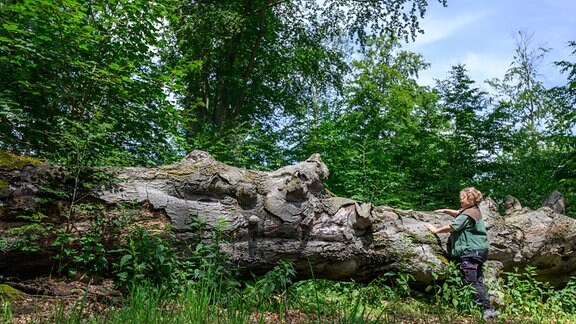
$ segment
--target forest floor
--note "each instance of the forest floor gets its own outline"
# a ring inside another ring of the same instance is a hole
[[[93,318],[97,323],[99,318],[105,318],[105,313],[111,310],[121,308],[125,300],[123,294],[115,288],[112,279],[98,280],[83,278],[73,280],[61,278],[45,277],[31,280],[15,282],[7,282],[1,285],[4,298],[10,300],[11,324],[48,323],[65,323],[69,317],[78,319],[79,315],[85,319]],[[309,323],[317,323],[316,314],[309,314],[296,310],[285,311],[282,315],[271,312],[251,314],[251,323],[288,323],[292,324]],[[441,318],[436,315],[422,316],[422,314],[414,314],[399,312],[394,312],[381,319],[386,323],[397,323],[432,324],[437,323],[446,324],[446,318]],[[458,323],[478,323],[478,317],[458,317]],[[329,322],[338,323],[342,320],[322,318],[321,322]],[[514,323],[514,321],[501,321],[497,323]]]
[[[11,282],[6,282],[3,286],[3,293],[9,300],[13,324],[28,323],[53,323],[72,314],[82,314],[87,317],[100,315],[110,307],[121,306],[123,294],[115,288],[112,280],[104,280],[96,281],[92,279],[82,279],[73,281],[68,279],[48,277],[43,277],[30,280]],[[15,289],[6,288],[8,286]]]

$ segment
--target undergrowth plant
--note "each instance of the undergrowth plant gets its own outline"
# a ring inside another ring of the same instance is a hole
[[[515,268],[513,272],[505,272],[506,279],[503,284],[504,292],[503,297],[503,301],[506,306],[507,313],[513,316],[524,316],[527,314],[538,316],[546,300],[552,294],[552,287],[547,283],[541,282],[535,279],[537,274],[535,267],[527,266],[523,272],[519,272],[519,268]]]
[[[224,289],[235,289],[241,287],[235,276],[235,266],[230,260],[229,256],[221,250],[220,245],[226,242],[226,236],[224,232],[226,225],[225,221],[219,220],[218,225],[209,231],[205,231],[206,226],[199,218],[195,217],[191,221],[191,227],[192,231],[188,240],[192,242],[185,246],[179,243],[169,230],[165,230],[162,234],[140,227],[134,227],[119,248],[111,251],[115,256],[112,268],[118,279],[119,285],[126,288],[131,286],[135,282],[146,280],[173,294],[182,293],[186,287],[199,284],[204,286],[208,286],[215,290]]]
[[[352,281],[346,282],[321,279],[314,279],[296,282],[289,290],[290,304],[293,308],[314,316],[314,322],[329,323],[387,323],[391,321],[388,315],[393,312],[390,306],[400,299],[393,296],[396,292],[396,287],[390,286],[386,283],[390,278],[384,278],[374,281],[369,284],[363,284]],[[405,287],[399,289],[397,294],[402,294],[406,291]],[[394,298],[392,303],[387,302],[387,298]],[[403,275],[401,281],[410,277]]]
[[[154,233],[147,229],[136,226],[127,237],[125,243],[117,249],[110,251],[111,253],[115,254],[118,261],[113,262],[112,268],[117,277],[119,285],[125,287],[131,286],[134,282],[143,281],[147,281],[161,286],[162,288],[169,289],[174,282],[174,278],[178,265],[176,251],[169,240],[163,238],[160,234]]]
[[[48,217],[41,212],[37,211],[31,215],[22,215],[17,217],[17,219],[25,223],[23,225],[11,228],[0,230],[0,235],[2,235],[2,239],[0,241],[0,250],[17,250],[31,252],[36,252],[41,250],[42,242],[49,234],[52,229],[52,225],[44,222]]]
[[[276,266],[270,271],[253,283],[247,282],[243,292],[246,299],[252,307],[257,307],[260,305],[265,304],[270,306],[274,309],[281,307],[287,307],[287,292],[289,287],[292,283],[292,281],[296,274],[292,263],[284,260],[279,260]]]
[[[566,286],[561,289],[555,289],[550,283],[537,280],[537,269],[532,266],[528,266],[522,271],[515,267],[514,272],[504,272],[504,276],[501,280],[503,289],[500,293],[504,306],[507,317],[518,319],[529,319],[535,322],[544,323],[571,323],[576,322],[576,301],[574,297],[576,294],[576,278],[572,277]]]
[[[474,287],[463,282],[460,271],[457,264],[453,262],[449,262],[439,271],[432,272],[434,284],[426,288],[427,292],[434,291],[434,301],[437,306],[441,308],[454,308],[458,313],[471,314],[477,309],[474,300]]]
[[[104,236],[104,229],[107,224],[103,215],[97,214],[91,222],[90,228],[81,233],[75,233],[65,228],[59,228],[56,232],[56,238],[51,246],[58,248],[58,252],[54,255],[53,259],[58,261],[57,271],[73,275],[80,271],[98,274],[104,274],[109,270],[108,253],[105,247]]]
[[[572,276],[566,286],[559,290],[554,291],[554,293],[548,298],[547,303],[550,307],[551,311],[557,313],[562,313],[571,314],[576,317],[576,277]]]
[[[215,288],[224,286],[230,289],[235,289],[240,287],[239,282],[235,279],[238,268],[230,259],[228,254],[222,251],[221,245],[226,243],[228,239],[227,235],[224,230],[227,226],[225,219],[219,219],[215,227],[209,229],[205,222],[200,218],[195,216],[191,218],[190,225],[191,231],[188,238],[191,243],[183,251],[180,258],[181,259],[178,275],[178,279],[180,283],[195,282],[201,282]]]
[[[0,320],[5,323],[9,323],[12,319],[11,303],[4,296],[0,296],[0,303],[1,307]]]

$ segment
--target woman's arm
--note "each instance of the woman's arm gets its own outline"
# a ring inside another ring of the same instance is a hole
[[[434,211],[436,213],[444,213],[449,215],[453,217],[457,216],[460,212],[460,210],[446,209],[439,209]]]
[[[432,233],[436,234],[441,233],[448,233],[454,231],[454,229],[449,225],[447,225],[437,228],[430,224],[425,224],[425,227],[429,229]]]

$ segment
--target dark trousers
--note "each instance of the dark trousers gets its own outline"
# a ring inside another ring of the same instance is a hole
[[[488,298],[484,284],[483,275],[483,264],[487,257],[488,250],[479,250],[477,251],[473,251],[461,258],[460,268],[462,272],[464,282],[471,285],[475,288],[475,300],[478,306],[482,309],[491,309],[493,308]]]

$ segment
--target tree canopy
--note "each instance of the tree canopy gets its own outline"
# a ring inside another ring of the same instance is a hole
[[[109,165],[149,166],[171,162],[196,149],[208,151],[219,161],[254,169],[273,169],[319,153],[332,172],[326,186],[337,195],[403,208],[426,209],[443,205],[457,206],[457,189],[473,184],[499,202],[509,193],[535,208],[556,188],[565,195],[570,215],[576,215],[569,205],[576,201],[575,107],[576,99],[576,66],[573,55],[556,64],[567,77],[567,84],[548,89],[540,78],[538,62],[547,55],[547,49],[533,46],[531,34],[520,31],[509,71],[500,79],[489,80],[488,90],[470,78],[464,65],[456,65],[432,87],[418,85],[418,73],[429,67],[425,57],[402,49],[403,44],[423,32],[419,24],[430,2],[425,0],[380,1],[337,0],[311,1],[236,0],[194,1],[23,0],[0,2],[0,149],[35,156],[74,167]],[[566,40],[576,50],[575,41]]]

